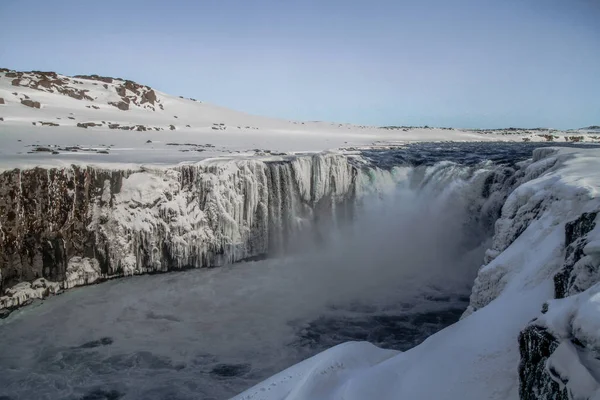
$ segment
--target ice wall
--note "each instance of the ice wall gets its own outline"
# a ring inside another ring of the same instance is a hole
[[[335,153],[277,159],[219,159],[169,168],[109,169],[73,166],[63,168],[14,170],[0,173],[0,294],[0,308],[15,307],[34,297],[41,297],[64,288],[88,284],[104,278],[189,268],[212,267],[287,250],[297,233],[349,217],[358,197],[371,190],[378,190],[393,181],[393,172],[361,166],[358,159]],[[20,295],[6,290],[19,284]]]

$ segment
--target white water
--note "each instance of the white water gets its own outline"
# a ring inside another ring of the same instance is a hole
[[[483,201],[479,196],[486,175],[447,162],[427,169],[395,171],[405,175],[397,189],[388,194],[379,193],[366,200],[352,224],[337,227],[319,239],[320,246],[302,243],[303,252],[293,257],[246,263],[209,270],[197,270],[161,275],[133,277],[70,291],[14,313],[0,324],[0,393],[10,398],[69,399],[224,399],[314,353],[314,349],[297,344],[300,331],[319,317],[343,315],[349,319],[371,315],[391,315],[412,314],[452,307],[453,296],[442,306],[431,297],[467,294],[483,255],[489,233],[475,217]],[[224,364],[238,366],[238,377],[225,377],[218,374]],[[107,337],[103,345],[91,342]]]

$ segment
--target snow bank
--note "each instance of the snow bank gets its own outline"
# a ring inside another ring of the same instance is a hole
[[[430,337],[419,346],[370,366],[367,358],[356,373],[335,375],[328,379],[309,375],[314,362],[299,364],[239,395],[236,399],[363,399],[367,398],[388,399],[518,399],[520,394],[518,371],[520,356],[517,344],[520,333],[554,294],[553,275],[562,269],[565,250],[565,224],[586,212],[600,209],[600,150],[568,150],[562,149],[536,153],[536,160],[525,168],[521,184],[508,198],[497,223],[493,245],[475,283],[469,309],[462,320]],[[594,338],[593,345],[600,338],[598,309],[594,296],[587,296],[585,305],[565,307],[583,314],[572,320],[583,337]],[[573,356],[573,350],[564,345],[548,363],[560,374],[582,371]],[[577,387],[573,395],[585,392],[587,397],[597,387],[591,377],[598,375],[588,367],[589,374],[572,381]],[[330,360],[333,364],[339,357],[340,347],[320,353],[317,360]],[[572,319],[561,312],[557,329],[564,333],[564,322]],[[274,391],[267,390],[273,382],[285,382],[284,387]],[[590,248],[595,255],[595,238]]]

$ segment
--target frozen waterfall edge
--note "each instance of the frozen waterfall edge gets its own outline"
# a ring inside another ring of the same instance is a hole
[[[212,267],[262,257],[285,248],[295,232],[314,225],[316,219],[335,219],[350,215],[357,199],[370,190],[378,190],[393,180],[391,172],[365,166],[360,157],[335,154],[318,154],[277,159],[216,159],[168,168],[144,167],[133,169],[111,169],[74,165],[62,168],[16,169],[0,173],[0,310],[6,311],[69,288],[95,283],[110,278],[191,268]]]

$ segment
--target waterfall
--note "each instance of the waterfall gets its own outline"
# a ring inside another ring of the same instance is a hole
[[[36,281],[41,290],[28,290],[27,298],[47,295],[46,285],[57,281],[65,288],[92,283],[100,279],[180,269],[217,266],[288,251],[298,234],[316,229],[320,225],[348,217],[360,196],[393,183],[390,173],[376,167],[356,166],[356,158],[332,153],[278,159],[216,159],[169,168],[147,167],[131,170],[110,170],[92,167],[76,167],[23,170],[17,169],[0,174],[0,184],[5,190],[0,196],[0,284],[2,291],[19,283]],[[24,302],[13,296],[0,302],[0,307],[13,307]]]

